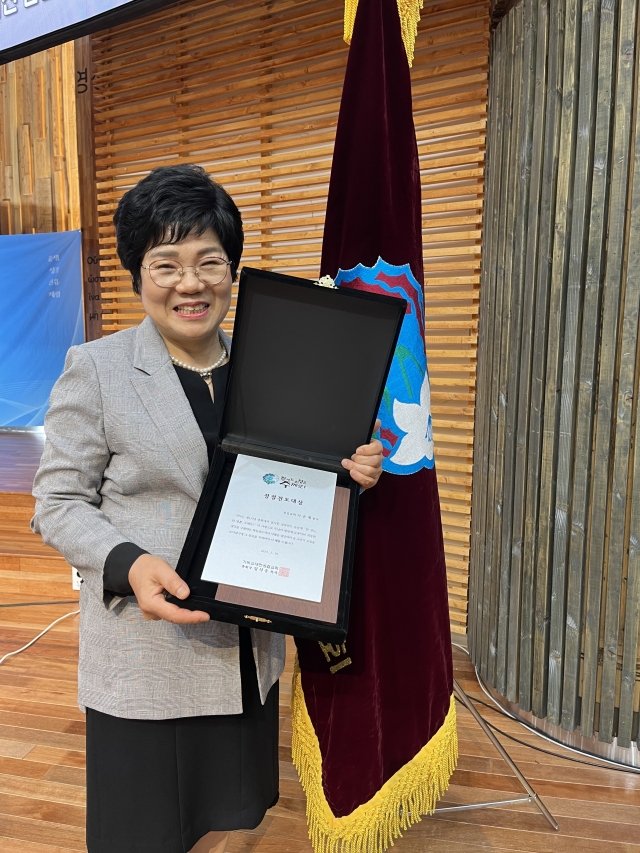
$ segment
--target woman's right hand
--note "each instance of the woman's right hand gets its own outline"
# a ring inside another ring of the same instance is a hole
[[[148,554],[143,554],[135,560],[129,571],[129,581],[137,599],[138,604],[145,619],[156,621],[162,619],[177,624],[193,624],[207,621],[211,618],[206,612],[186,610],[165,600],[164,592],[168,592],[180,599],[186,599],[190,592],[189,588],[169,564],[161,558]]]

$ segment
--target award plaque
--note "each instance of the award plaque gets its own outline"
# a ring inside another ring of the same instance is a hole
[[[308,280],[244,267],[241,275],[226,395],[218,446],[176,570],[192,590],[187,600],[168,599],[184,608],[207,611],[213,619],[332,642],[345,640],[348,618],[359,487],[340,463],[370,439],[407,304],[404,299],[346,289],[326,288]]]

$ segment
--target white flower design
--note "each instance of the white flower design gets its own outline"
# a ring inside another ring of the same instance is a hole
[[[331,276],[325,275],[318,279],[315,283],[320,286],[325,287],[332,288],[336,288],[334,280]]]
[[[407,466],[414,465],[426,457],[430,462],[434,457],[434,450],[430,403],[430,388],[428,375],[426,371],[421,389],[419,403],[404,403],[394,399],[393,414],[395,422],[406,434],[402,439],[395,453],[390,458],[395,464]]]

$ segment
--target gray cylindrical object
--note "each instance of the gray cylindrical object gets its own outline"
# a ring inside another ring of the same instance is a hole
[[[500,22],[492,41],[472,516],[469,645],[474,663],[496,698],[558,739],[635,765],[640,688],[636,674],[640,617],[640,422],[638,418],[640,273],[640,112],[638,108],[638,0],[621,0],[616,4],[595,0],[525,0]]]

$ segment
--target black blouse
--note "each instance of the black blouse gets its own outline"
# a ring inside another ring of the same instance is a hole
[[[212,372],[212,380],[214,395],[213,401],[208,385],[198,373],[176,366],[175,369],[193,413],[206,443],[209,461],[211,463],[220,427],[222,413],[228,375],[228,363]],[[105,562],[103,576],[103,587],[105,591],[121,596],[129,596],[134,594],[128,579],[129,570],[139,556],[148,552],[131,542],[126,542],[113,547]]]

